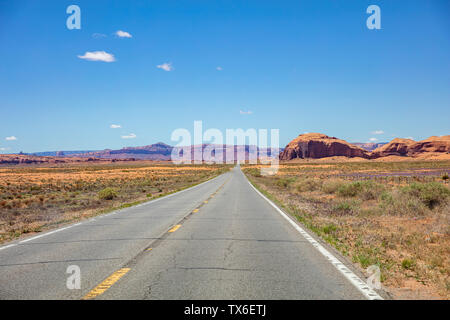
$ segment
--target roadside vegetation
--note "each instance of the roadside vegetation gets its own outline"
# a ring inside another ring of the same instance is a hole
[[[259,166],[244,166],[243,170],[254,184],[282,206],[292,215],[327,242],[333,246],[364,270],[371,265],[378,265],[381,270],[381,279],[384,286],[397,298],[450,298],[450,192],[448,176],[450,169],[450,161],[421,162],[347,162],[335,163],[313,162],[282,164],[277,175],[263,178],[259,173]]]
[[[26,233],[39,232],[61,223],[73,221],[121,208],[128,207],[200,183],[228,170],[228,166],[210,165],[184,165],[158,164],[150,162],[126,163],[117,162],[112,164],[83,164],[44,166],[0,167],[0,243],[14,238]]]

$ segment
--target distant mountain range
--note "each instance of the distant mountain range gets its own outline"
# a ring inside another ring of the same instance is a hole
[[[23,153],[21,154],[36,156],[65,157],[91,157],[105,159],[122,159],[133,158],[143,160],[169,160],[174,147],[161,142],[159,142],[154,144],[145,146],[135,147],[127,147],[115,150],[111,149],[97,150],[60,151],[50,151],[30,153]],[[371,151],[386,144],[386,143],[350,143],[368,151]],[[247,155],[252,147],[248,146],[236,146],[236,151],[244,149]],[[231,146],[225,146],[224,144],[223,149],[225,152]],[[284,148],[278,148],[274,153],[283,151]],[[268,149],[269,157],[272,153],[270,149]],[[204,149],[208,144],[203,144],[202,148]]]
[[[26,155],[41,156],[46,156],[59,157],[63,157],[78,154],[83,154],[97,151],[95,150],[89,150],[83,151],[77,150],[79,151],[48,151],[32,153],[21,153]]]
[[[359,147],[368,151],[372,151],[388,143],[389,142],[371,143],[362,143],[354,142],[356,143],[351,143],[351,144]]]
[[[171,160],[171,156],[174,149],[179,149],[178,153],[182,154],[182,147],[174,147],[161,142],[150,145],[137,147],[127,147],[115,150],[110,149],[85,151],[64,151],[42,152],[27,154],[33,156],[48,156],[52,157],[77,158],[114,159],[119,160],[127,159],[144,160],[151,160],[160,161]],[[277,156],[283,150],[280,148],[273,149],[269,148],[257,148],[256,146],[242,145],[233,146],[229,145],[218,145],[204,144],[190,147],[192,153],[191,158],[194,159],[195,152],[203,152],[206,156],[205,160],[211,160],[221,152],[226,160],[226,153],[233,152],[236,160],[239,154],[245,158],[241,160],[256,158],[262,156]],[[212,150],[208,156],[208,150]]]
[[[205,144],[188,147],[174,147],[161,142],[150,145],[137,147],[127,147],[115,150],[110,149],[82,151],[56,151],[40,152],[29,154],[20,154],[0,155],[0,164],[45,163],[116,161],[133,161],[140,160],[169,161],[174,151],[181,155],[185,152],[191,152],[191,159],[194,160],[196,154],[203,154],[203,161],[214,161],[218,159],[225,162],[228,156],[232,154],[235,160],[244,160],[261,159],[267,157],[277,157],[281,160],[336,157],[371,159],[399,157],[430,159],[450,159],[450,135],[438,137],[434,136],[421,141],[397,138],[388,143],[349,143],[344,140],[318,133],[310,133],[300,135],[294,139],[284,148],[257,148],[256,146],[242,145],[233,146],[229,145],[211,145]]]

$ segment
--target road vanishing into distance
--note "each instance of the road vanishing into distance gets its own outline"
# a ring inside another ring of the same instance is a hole
[[[377,299],[381,298],[322,244],[313,238],[266,199],[250,184],[238,165],[229,172],[189,189],[133,207],[117,211],[0,246],[0,299]],[[73,288],[77,272],[73,270],[79,267],[81,289]]]

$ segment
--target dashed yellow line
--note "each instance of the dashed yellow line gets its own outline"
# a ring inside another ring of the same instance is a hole
[[[102,282],[98,285],[82,298],[84,300],[92,299],[102,294],[118,281],[122,277],[132,269],[129,268],[123,268],[118,270],[112,274]],[[182,226],[179,224],[172,227],[168,232],[170,233],[174,232]],[[218,191],[216,191],[208,198],[211,199],[216,195]],[[198,208],[191,211],[194,213],[199,212]],[[207,205],[208,199],[202,202]],[[153,248],[147,248],[146,251],[151,251]],[[219,189],[223,186],[222,185]]]
[[[179,225],[176,225],[169,230],[168,232],[171,232],[169,233],[174,232],[177,230],[181,227],[180,223]]]
[[[107,290],[122,277],[132,269],[128,268],[123,268],[118,270],[111,275],[107,278],[101,283],[93,289],[86,295],[81,299],[86,300],[94,298],[102,294]]]

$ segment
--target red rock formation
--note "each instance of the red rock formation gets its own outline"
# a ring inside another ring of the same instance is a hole
[[[407,155],[409,146],[415,143],[415,141],[410,139],[406,139],[396,138],[390,142],[376,149],[371,153],[371,157],[373,158],[377,158],[379,157],[392,155],[405,156]]]
[[[369,158],[369,152],[363,149],[353,145],[343,140],[318,133],[309,133],[300,135],[288,144],[280,155],[280,160],[289,160],[297,158],[320,158],[338,156]]]
[[[414,155],[420,153],[429,152],[450,153],[450,135],[445,136],[433,136],[427,139],[420,141],[416,142],[408,147],[408,155]]]
[[[438,137],[439,136],[433,136],[427,139],[417,142],[413,140],[407,139],[401,139],[397,138],[393,140],[387,144],[381,147],[374,150],[371,155],[372,158],[376,158],[383,157],[391,155],[408,156],[418,157],[419,156],[430,153],[450,153],[450,135]]]

